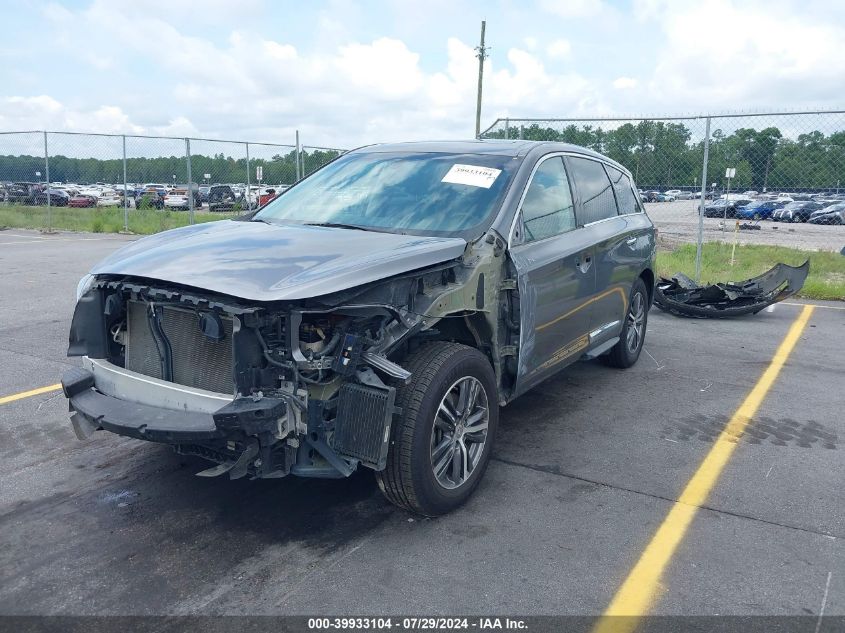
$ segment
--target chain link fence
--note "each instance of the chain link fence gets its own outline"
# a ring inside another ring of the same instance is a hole
[[[481,134],[482,138],[543,140],[567,142],[587,147],[611,157],[629,169],[641,189],[664,191],[675,189],[692,193],[700,192],[703,173],[707,194],[727,188],[726,169],[735,169],[731,185],[734,190],[746,190],[759,192],[839,193],[845,183],[845,111],[793,113],[735,114],[661,118],[523,119],[499,119]],[[704,170],[705,149],[709,149],[708,165]]]
[[[35,131],[20,132],[0,132],[0,226],[104,232],[128,231],[138,233],[150,233],[187,224],[230,217],[264,204],[296,181],[343,153],[344,149],[300,146],[298,134],[294,145],[187,138]]]
[[[499,119],[479,136],[490,139],[519,139],[566,142],[590,148],[615,160],[630,170],[645,202],[655,204],[646,205],[666,247],[696,242],[695,275],[699,278],[703,241],[728,241],[727,231],[733,231],[732,242],[789,246],[810,250],[840,250],[842,231],[810,226],[761,225],[762,220],[819,224],[845,224],[845,110],[783,113],[728,114],[656,118]],[[739,230],[745,230],[746,237],[738,239]]]

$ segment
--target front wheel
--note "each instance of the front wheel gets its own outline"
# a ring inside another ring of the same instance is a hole
[[[632,287],[628,307],[619,341],[614,346],[606,357],[606,362],[611,366],[619,368],[628,368],[636,363],[641,352],[647,327],[648,309],[648,293],[642,278],[637,278]]]
[[[435,342],[422,347],[410,356],[404,364],[412,373],[411,382],[397,390],[397,404],[402,412],[393,422],[386,468],[376,474],[379,487],[389,501],[405,509],[427,516],[438,516],[457,508],[469,498],[481,479],[489,461],[498,420],[497,392],[495,375],[489,362],[483,354],[468,346],[445,342]]]

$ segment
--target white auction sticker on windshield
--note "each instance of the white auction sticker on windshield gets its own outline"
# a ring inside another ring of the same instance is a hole
[[[487,167],[461,164],[454,164],[442,179],[442,182],[466,185],[485,188],[490,188],[502,170]]]

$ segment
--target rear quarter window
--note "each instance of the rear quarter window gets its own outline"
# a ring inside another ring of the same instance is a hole
[[[642,208],[634,194],[632,185],[628,177],[622,172],[610,166],[605,166],[616,196],[619,215],[641,212]]]

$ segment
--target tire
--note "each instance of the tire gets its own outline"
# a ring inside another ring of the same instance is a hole
[[[757,221],[761,220],[761,216],[759,213],[755,212],[753,215],[752,219]]]
[[[398,389],[396,403],[402,412],[393,422],[386,469],[375,473],[380,490],[390,502],[404,509],[426,516],[437,516],[450,512],[464,503],[474,491],[482,477],[489,461],[498,421],[498,400],[495,374],[487,358],[474,348],[455,343],[435,342],[422,347],[408,357],[404,365],[413,373],[410,382]],[[460,393],[475,394],[474,405],[464,412],[460,408]],[[457,424],[450,423],[446,417],[457,418]],[[444,465],[437,475],[434,467]],[[460,434],[458,441],[453,440],[456,432]]]
[[[604,358],[609,366],[624,369],[633,366],[639,358],[643,345],[647,327],[648,309],[648,293],[642,278],[638,278],[633,284],[621,334],[620,339]]]

